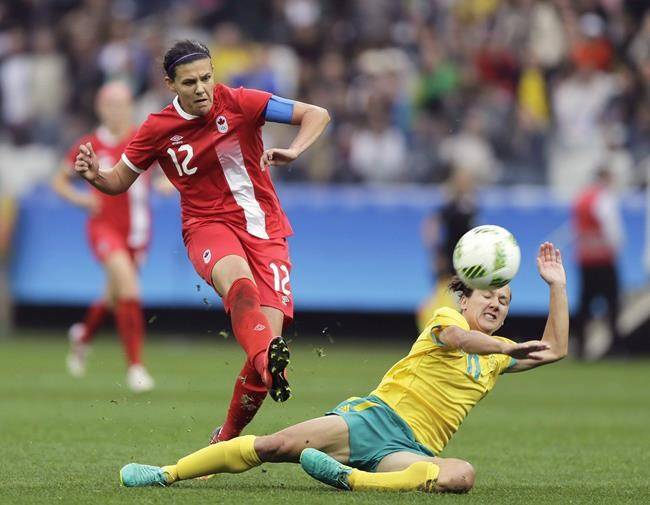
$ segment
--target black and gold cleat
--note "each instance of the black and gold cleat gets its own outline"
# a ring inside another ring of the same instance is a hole
[[[269,392],[272,399],[277,402],[283,402],[287,400],[291,397],[291,390],[286,375],[286,368],[290,362],[290,352],[286,343],[282,337],[278,336],[271,340],[267,349],[267,364],[264,382],[269,388]]]

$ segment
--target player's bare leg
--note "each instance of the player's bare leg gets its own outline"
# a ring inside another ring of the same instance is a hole
[[[111,284],[115,287],[114,293],[115,299],[115,315],[118,332],[121,338],[128,364],[127,381],[130,389],[135,392],[145,392],[154,388],[155,382],[143,365],[141,359],[141,353],[144,336],[144,318],[140,301],[140,293],[137,266],[128,252],[124,250],[116,250],[107,257],[105,264]]]
[[[381,490],[392,491],[406,491],[419,490],[427,492],[448,492],[461,493],[469,491],[473,487],[475,474],[473,467],[468,462],[458,459],[449,458],[429,457],[408,452],[397,452],[384,457],[374,472],[368,472],[352,468],[341,463],[323,452],[310,448],[303,452],[300,459],[301,465],[306,472],[319,481],[338,488],[353,491]]]
[[[346,422],[342,417],[335,415],[329,415],[306,421],[284,429],[271,435],[256,438],[255,448],[262,462],[282,462],[297,463],[303,450],[310,447],[315,448],[326,453],[339,462],[348,463],[350,454],[349,441],[349,430]]]
[[[210,474],[227,473],[241,473],[266,462],[274,463],[283,462],[297,462],[305,448],[314,447],[329,454],[338,461],[347,462],[349,458],[349,436],[347,424],[341,417],[332,415],[311,420],[292,426],[272,435],[257,437],[250,435],[240,437],[204,448],[179,460],[176,464],[163,467],[157,467],[135,464],[126,465],[120,472],[120,477],[123,484],[130,487],[150,485],[168,485],[176,481],[195,478]]]

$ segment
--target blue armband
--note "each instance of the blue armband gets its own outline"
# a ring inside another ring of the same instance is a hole
[[[272,95],[267,105],[265,113],[265,120],[272,122],[290,124],[292,119],[295,101],[287,99],[274,95]]]

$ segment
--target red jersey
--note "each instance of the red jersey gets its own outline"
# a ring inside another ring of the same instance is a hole
[[[184,231],[203,222],[223,222],[245,230],[253,236],[264,239],[285,237],[292,234],[291,226],[281,207],[268,170],[263,172],[258,165],[263,152],[261,128],[265,121],[264,115],[271,93],[243,88],[234,89],[218,83],[214,89],[214,100],[211,110],[204,116],[194,116],[181,109],[178,97],[159,113],[149,115],[123,153],[122,160],[135,172],[142,173],[156,160],[180,194]]]
[[[93,187],[91,190],[100,203],[98,213],[91,216],[89,222],[89,226],[107,225],[114,229],[125,238],[129,247],[136,248],[144,247],[148,243],[151,233],[151,216],[149,206],[149,178],[138,178],[127,192],[117,195],[108,195]],[[116,164],[129,141],[133,138],[133,132],[122,140],[118,140],[104,127],[100,126],[94,133],[81,138],[70,150],[66,158],[70,165],[74,165],[80,143],[90,142],[98,158],[100,170],[109,170]]]
[[[597,184],[586,189],[578,198],[574,207],[574,223],[577,236],[576,249],[578,260],[581,265],[608,265],[615,262],[616,252],[608,239],[602,222],[598,215],[597,208],[598,200],[602,197],[605,189]]]

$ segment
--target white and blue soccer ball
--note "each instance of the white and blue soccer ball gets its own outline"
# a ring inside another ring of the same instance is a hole
[[[456,244],[453,255],[453,265],[457,274],[464,284],[472,289],[487,290],[496,289],[504,286],[512,280],[519,269],[521,256],[520,249],[514,236],[505,228],[494,225],[482,225],[474,228],[464,234]]]

